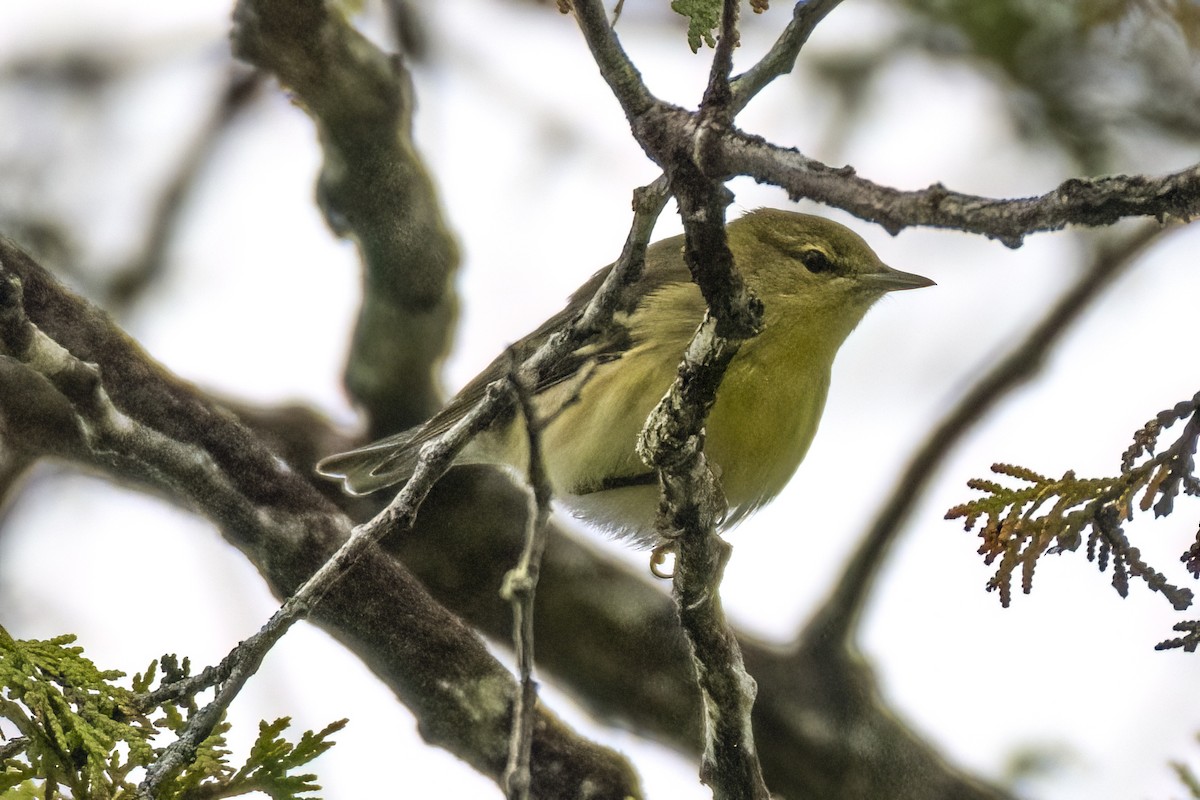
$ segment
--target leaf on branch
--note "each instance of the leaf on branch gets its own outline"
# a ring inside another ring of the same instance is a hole
[[[1132,446],[1122,454],[1120,474],[1115,477],[1084,479],[1069,471],[1056,481],[1020,465],[993,464],[992,472],[1019,482],[1016,487],[985,479],[970,479],[967,486],[986,495],[948,510],[946,519],[962,519],[968,532],[979,526],[980,549],[986,565],[998,564],[986,588],[998,591],[1002,606],[1011,603],[1013,574],[1020,568],[1022,592],[1030,593],[1037,561],[1042,555],[1076,551],[1083,541],[1083,530],[1089,529],[1086,553],[1102,572],[1112,567],[1112,586],[1123,597],[1128,594],[1130,577],[1140,578],[1150,590],[1162,593],[1178,611],[1191,606],[1193,592],[1170,583],[1163,574],[1142,560],[1139,549],[1130,544],[1122,524],[1132,519],[1137,495],[1141,496],[1135,507],[1144,512],[1153,508],[1156,516],[1168,515],[1180,491],[1200,495],[1200,481],[1196,479],[1194,456],[1200,434],[1200,394],[1157,415],[1134,434]],[[1161,432],[1184,418],[1189,421],[1177,440],[1159,455],[1153,454]],[[1195,542],[1181,559],[1195,576],[1200,577],[1200,531]]]
[[[671,7],[673,11],[688,18],[688,26],[687,37],[689,46],[693,53],[698,51],[702,42],[713,48],[716,44],[714,32],[720,24],[722,7],[722,0],[672,0]]]

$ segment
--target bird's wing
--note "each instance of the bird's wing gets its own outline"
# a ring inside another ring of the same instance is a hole
[[[439,412],[422,427],[421,440],[426,441],[444,433],[482,399],[489,384],[504,377],[514,364],[518,365],[533,355],[552,334],[566,326],[595,294],[614,266],[609,265],[596,273],[572,294],[567,306],[495,359],[471,381]],[[634,337],[626,321],[631,314],[618,312],[605,330],[556,361],[540,377],[533,390],[536,395],[578,375],[590,365],[602,364],[617,360],[635,344]],[[681,236],[654,243],[647,255],[647,262],[656,254],[655,269],[646,269],[638,280],[624,290],[627,305],[636,308],[644,298],[665,284],[691,280],[681,254],[672,259],[661,257],[670,251],[680,252]]]
[[[341,479],[348,493],[361,495],[407,480],[415,469],[421,447],[449,430],[483,399],[489,384],[504,377],[513,366],[527,360],[556,331],[567,325],[596,292],[612,269],[610,265],[596,273],[572,295],[567,306],[495,359],[473,379],[440,411],[423,425],[390,436],[357,449],[331,456],[318,463],[317,472],[328,477]],[[592,366],[617,360],[635,343],[630,328],[625,324],[628,314],[618,313],[605,330],[561,358],[540,376],[533,392],[540,394],[584,372]],[[640,304],[640,300],[665,284],[691,280],[681,254],[682,236],[654,243],[647,252],[647,262],[655,267],[644,269],[642,277],[624,290],[627,306]]]

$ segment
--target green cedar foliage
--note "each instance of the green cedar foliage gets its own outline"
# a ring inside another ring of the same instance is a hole
[[[109,800],[134,797],[137,782],[166,746],[157,741],[180,733],[197,707],[194,695],[208,684],[190,679],[186,659],[181,666],[173,656],[163,656],[159,688],[150,691],[160,664],[153,662],[145,673],[134,676],[128,689],[115,684],[125,673],[97,668],[67,634],[48,640],[15,640],[0,626],[0,716],[18,735],[0,743],[0,798],[62,798]],[[344,726],[343,719],[316,733],[307,730],[294,745],[280,736],[291,720],[284,718],[260,725],[260,732],[245,763],[237,769],[230,764],[225,738],[229,725],[223,721],[198,748],[195,760],[163,784],[157,796],[166,800],[233,797],[259,790],[275,800],[314,800],[312,793],[320,789],[313,774],[291,774],[332,746],[329,736]]]

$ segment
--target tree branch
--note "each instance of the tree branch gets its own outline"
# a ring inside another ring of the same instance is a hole
[[[598,0],[571,0],[571,5],[582,33],[602,76],[611,89],[629,119],[639,117],[659,102],[649,91],[642,80],[641,75],[624,50],[616,36],[608,19],[603,3]]]
[[[724,230],[725,209],[733,196],[721,182],[705,178],[695,164],[704,160],[710,135],[719,135],[732,121],[730,78],[733,49],[738,45],[738,0],[724,0],[719,37],[690,152],[682,138],[665,147],[674,156],[663,160],[684,222],[684,258],[710,309],[682,357],[677,378],[647,420],[638,442],[638,454],[658,472],[662,496],[657,526],[676,553],[673,593],[681,622],[690,644],[696,679],[702,695],[704,728],[700,778],[713,789],[714,798],[768,798],[750,719],[757,687],[746,671],[738,644],[724,614],[718,591],[731,550],[715,530],[724,507],[723,493],[703,453],[704,423],[726,369],[744,339],[756,335],[761,326],[762,303],[750,293],[735,268]]]
[[[1157,178],[1138,175],[1120,175],[1066,180],[1051,192],[1035,198],[996,199],[954,192],[939,184],[917,191],[902,191],[858,177],[850,167],[832,168],[793,149],[782,148],[739,131],[732,131],[712,146],[713,160],[709,166],[725,176],[748,175],[758,181],[783,187],[794,201],[806,197],[847,211],[863,219],[879,224],[893,234],[912,226],[938,227],[985,235],[1015,249],[1031,233],[1059,230],[1069,225],[1106,226],[1126,217],[1176,217],[1187,221],[1200,210],[1200,164]]]
[[[517,395],[521,416],[525,427],[529,451],[528,482],[532,490],[531,506],[527,515],[525,542],[518,564],[507,573],[501,591],[501,596],[511,603],[513,611],[513,647],[518,663],[519,690],[514,705],[514,719],[504,780],[506,796],[510,800],[528,800],[534,711],[537,700],[537,686],[533,679],[535,645],[534,640],[534,618],[536,591],[548,536],[548,523],[551,512],[552,490],[542,455],[541,432],[545,421],[538,415],[533,398],[534,388],[522,379],[514,362],[509,381]]]

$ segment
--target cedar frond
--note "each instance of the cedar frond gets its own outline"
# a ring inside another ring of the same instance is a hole
[[[1161,642],[1155,646],[1155,650],[1182,649],[1186,652],[1195,652],[1200,643],[1200,620],[1190,620],[1177,623],[1173,626],[1173,630],[1183,633],[1183,636]]]
[[[1047,554],[1056,555],[1080,550],[1087,529],[1085,555],[1102,572],[1112,570],[1112,586],[1122,596],[1127,596],[1131,578],[1135,578],[1152,591],[1163,594],[1178,611],[1191,606],[1193,591],[1172,584],[1164,574],[1144,561],[1138,548],[1131,544],[1124,526],[1136,513],[1153,510],[1155,518],[1169,515],[1179,494],[1200,495],[1200,479],[1195,472],[1195,456],[1200,438],[1200,392],[1191,398],[1161,412],[1133,434],[1132,444],[1122,453],[1119,473],[1114,477],[1082,478],[1069,470],[1055,480],[1027,467],[1009,463],[992,464],[991,473],[1010,480],[1001,482],[991,478],[972,478],[966,485],[983,495],[947,510],[946,519],[962,519],[966,531],[978,530],[980,555],[995,571],[987,584],[988,591],[997,591],[1003,605],[1010,603],[1013,574],[1019,566],[1022,592],[1030,593],[1038,559]],[[1181,560],[1193,577],[1200,579],[1200,530]],[[1187,421],[1177,438],[1164,448],[1161,435],[1179,421]]]

